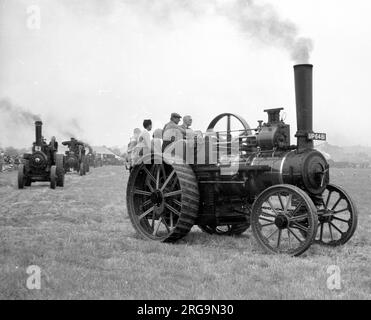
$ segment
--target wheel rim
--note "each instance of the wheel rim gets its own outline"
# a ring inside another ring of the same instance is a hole
[[[234,114],[229,113],[221,114],[212,120],[207,129],[208,132],[214,132],[218,123],[220,123],[222,119],[226,121],[225,126],[226,124],[225,130],[217,130],[216,135],[216,142],[218,147],[222,152],[226,150],[227,156],[231,156],[233,152],[232,151],[232,141],[242,136],[246,136],[251,133],[251,129],[245,120],[241,116]],[[232,130],[232,119],[236,119],[242,129],[238,130]],[[218,161],[220,160],[218,157]]]
[[[234,114],[229,113],[225,113],[218,116],[212,120],[207,129],[207,131],[213,131],[217,123],[226,118],[227,121],[226,126],[226,131],[229,135],[231,132],[231,119],[233,118],[237,119],[240,124],[242,125],[244,133],[247,135],[251,132],[250,127],[247,123],[241,116]]]
[[[134,225],[139,232],[146,237],[155,240],[163,241],[169,237],[173,232],[181,214],[182,208],[182,191],[178,177],[178,175],[172,166],[164,164],[157,164],[149,165],[141,164],[137,170],[137,174],[132,192],[132,213],[130,216]]]
[[[19,189],[23,189],[24,185],[25,185],[25,181],[24,166],[23,164],[20,164],[18,168],[18,187]]]
[[[260,195],[254,204],[251,221],[254,234],[260,244],[269,251],[275,253],[285,253],[291,255],[299,255],[308,249],[314,239],[317,228],[317,224],[316,209],[312,201],[305,192],[293,186],[286,186],[284,187],[272,187],[268,189]]]
[[[61,173],[57,174],[57,186],[62,187],[64,186],[64,173],[60,172]]]
[[[54,166],[51,167],[50,176],[50,185],[52,189],[55,189],[56,185],[56,181],[57,177],[56,172],[56,167]]]
[[[357,224],[357,210],[349,195],[344,190],[337,186],[329,184],[323,194],[317,206],[318,210],[318,232],[316,236],[315,242],[324,245],[335,246],[345,244],[354,234]]]

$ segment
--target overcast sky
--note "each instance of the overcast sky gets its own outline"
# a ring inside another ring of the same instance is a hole
[[[260,29],[260,22],[273,17],[283,24],[284,28],[275,31],[275,37],[290,35],[312,39],[313,45],[309,62],[314,64],[314,131],[327,133],[330,144],[351,145],[359,144],[371,146],[369,124],[371,116],[370,87],[371,61],[371,2],[367,0],[346,1],[342,0],[270,0],[249,2],[256,9],[243,14],[237,10],[233,0],[178,1],[174,0],[0,0],[0,146],[29,146],[34,140],[33,121],[18,120],[9,110],[27,111],[41,116],[47,138],[55,134],[60,141],[73,135],[94,145],[126,145],[134,127],[140,127],[144,118],[152,119],[155,127],[163,127],[172,112],[193,115],[193,128],[204,131],[213,117],[223,112],[232,112],[242,115],[253,128],[259,119],[267,120],[263,108],[285,107],[286,120],[292,127],[292,133],[296,131],[292,48],[288,48],[287,42],[264,36],[266,29]],[[40,10],[40,28],[35,29],[34,12],[31,5],[37,5]]]

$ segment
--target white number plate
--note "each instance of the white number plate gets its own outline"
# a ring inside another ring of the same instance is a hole
[[[326,141],[326,134],[324,133],[308,133],[308,139],[311,140],[319,140]]]

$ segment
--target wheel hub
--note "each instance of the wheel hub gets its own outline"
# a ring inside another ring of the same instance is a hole
[[[333,215],[330,213],[329,215],[328,212],[325,212],[328,214],[324,215],[319,215],[318,218],[319,222],[322,223],[328,223],[332,221],[333,219]]]
[[[155,190],[151,195],[151,201],[154,205],[159,206],[163,203],[163,198],[164,200],[162,192],[159,190]]]
[[[279,215],[276,217],[274,222],[277,227],[277,228],[282,229],[283,229],[287,228],[288,224],[288,220],[286,216],[282,215]]]

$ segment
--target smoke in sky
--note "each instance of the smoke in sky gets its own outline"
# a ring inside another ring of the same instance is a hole
[[[71,137],[82,138],[84,133],[78,122],[80,122],[75,118],[70,119],[67,121],[61,122],[54,116],[50,114],[42,116],[33,113],[24,108],[14,104],[8,99],[2,99],[0,102],[0,112],[2,116],[0,135],[0,146],[8,146],[10,142],[16,146],[24,146],[23,142],[24,137],[28,137],[29,144],[31,144],[34,134],[34,121],[43,121],[43,131],[44,137],[48,139],[54,135],[64,139],[68,139]],[[17,141],[22,141],[21,144]]]
[[[271,46],[284,49],[289,53],[291,59],[296,63],[308,63],[313,46],[313,41],[309,38],[301,36],[299,28],[295,23],[280,16],[276,9],[271,4],[257,3],[253,0],[203,0],[205,1],[193,0],[126,0],[121,3],[135,7],[143,13],[149,14],[162,23],[170,23],[173,15],[181,13],[182,11],[190,14],[194,17],[201,17],[205,15],[211,14],[223,16],[234,24],[244,36]],[[104,4],[105,12],[111,12]]]
[[[16,126],[20,125],[24,125],[30,122],[34,122],[35,121],[40,120],[40,115],[33,114],[33,113],[20,107],[13,104],[8,100],[7,99],[4,99],[0,100],[0,112],[4,115],[5,113],[9,115],[12,121],[12,125]]]
[[[201,17],[212,14],[224,17],[233,23],[240,31],[245,36],[271,46],[284,49],[288,52],[291,59],[296,63],[308,63],[313,46],[313,42],[311,38],[301,37],[299,27],[292,21],[281,17],[273,5],[264,3],[258,3],[254,0],[145,0],[119,0],[117,2],[110,0],[89,1],[88,6],[83,2],[68,0],[63,2],[69,10],[73,10],[77,14],[83,15],[88,13],[102,17],[114,14],[115,10],[119,10],[123,8],[129,8],[135,10],[140,14],[147,15],[158,23],[167,24],[171,23],[172,19],[176,15],[184,13],[188,13],[194,18]]]
[[[74,118],[71,118],[65,125],[66,128],[64,128],[60,126],[62,124],[59,124],[57,131],[61,133],[62,135],[63,136],[68,138],[73,137],[78,139],[82,139],[82,135],[84,134],[82,128],[80,127],[78,119]]]
[[[292,60],[296,63],[308,63],[313,46],[313,42],[310,38],[300,37],[299,28],[294,22],[287,20],[279,15],[272,5],[266,4],[257,4],[252,0],[237,0],[228,5],[222,5],[217,11],[222,13],[231,20],[235,22],[242,32],[244,32],[249,36],[253,37],[266,44],[283,48],[288,51]]]

